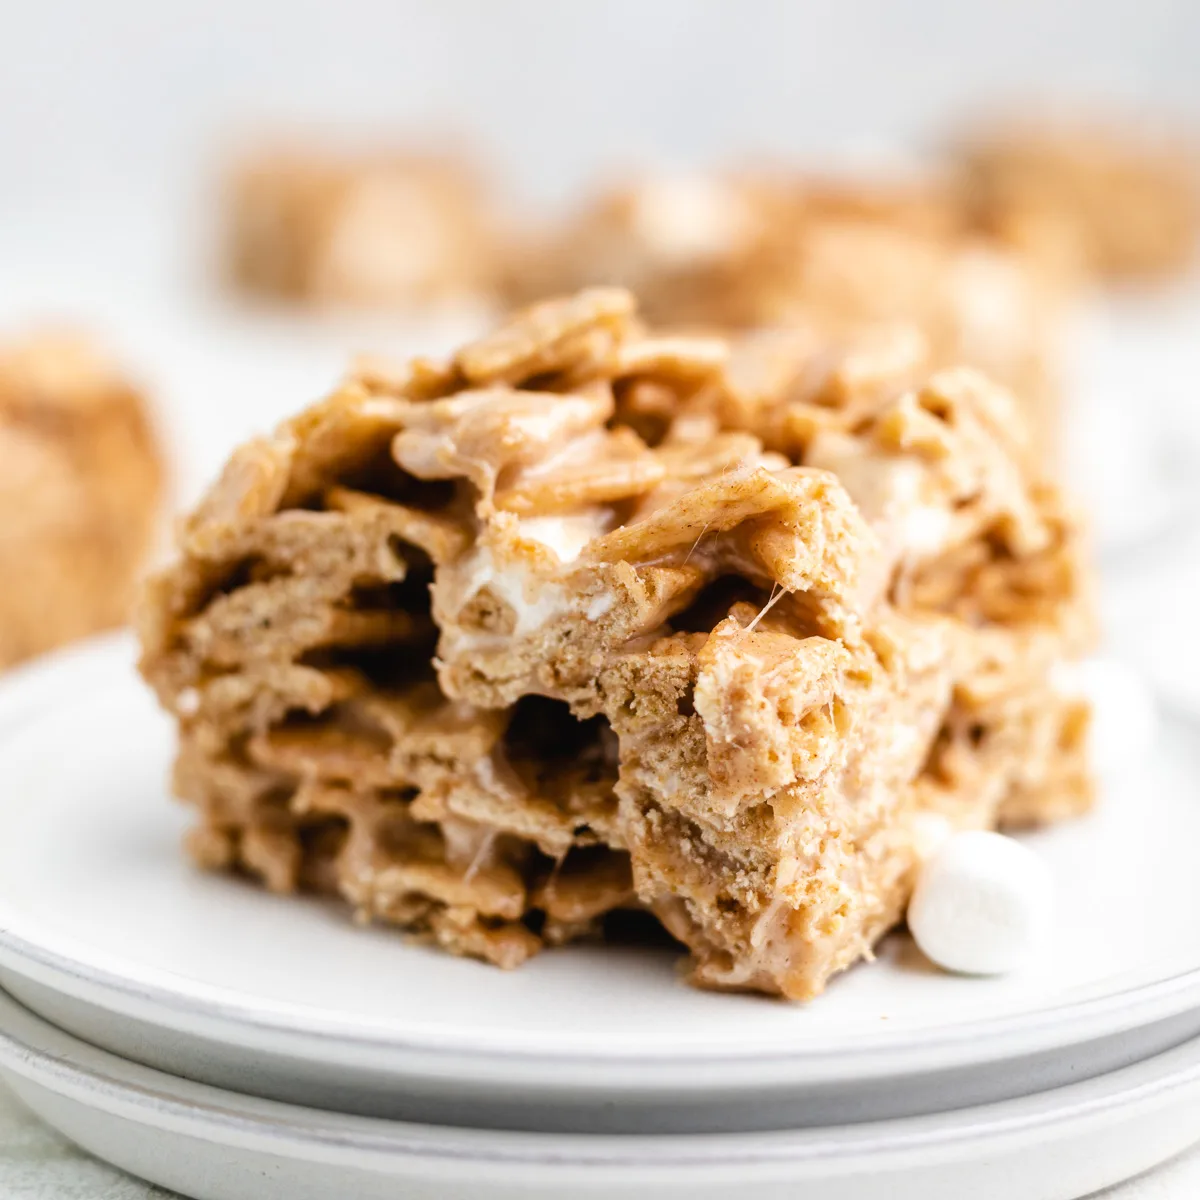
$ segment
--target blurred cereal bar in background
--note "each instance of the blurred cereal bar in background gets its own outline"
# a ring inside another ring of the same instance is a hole
[[[1193,261],[1200,224],[1200,152],[1196,145],[1132,128],[1098,123],[1038,123],[1027,121],[994,124],[965,139],[959,150],[971,213],[980,228],[994,237],[1096,278],[1114,280],[1181,276]]]
[[[978,367],[1015,392],[1025,409],[1037,454],[1051,460],[1060,418],[1054,356],[1063,291],[1040,262],[966,228],[960,192],[950,177],[869,183],[779,172],[647,176],[632,179],[595,197],[565,225],[519,248],[509,290],[518,302],[599,282],[634,288],[652,320],[672,327],[730,329],[801,324],[840,337],[879,323],[909,322],[924,336],[934,365],[966,364]]]
[[[492,289],[496,268],[496,246],[480,182],[471,166],[461,158],[415,153],[357,153],[313,146],[302,150],[267,150],[244,156],[233,170],[227,194],[227,248],[233,281],[246,291],[307,304],[405,308],[437,300],[473,298]]]
[[[586,198],[579,210],[560,223],[530,230],[526,242],[513,248],[506,281],[513,302],[528,302],[583,286],[611,284],[634,289],[651,320],[679,325],[705,325],[718,328],[760,323],[763,318],[759,273],[770,260],[775,229],[791,219],[792,202],[787,190],[772,178],[728,172],[705,174],[644,174],[619,182]]]
[[[0,668],[72,640],[123,623],[129,615],[136,578],[151,545],[159,513],[163,476],[160,454],[142,397],[87,342],[65,336],[39,336],[0,349],[0,591]]]

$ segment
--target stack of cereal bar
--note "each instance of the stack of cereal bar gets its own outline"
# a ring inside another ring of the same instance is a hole
[[[178,561],[152,583],[142,613],[143,671],[179,724],[175,789],[199,814],[189,848],[202,865],[250,872],[275,890],[313,889],[341,895],[361,916],[394,923],[453,951],[513,967],[544,946],[603,933],[606,914],[626,907],[649,911],[687,948],[694,983],[810,999],[901,918],[921,856],[945,829],[1054,819],[1087,807],[1086,708],[1053,688],[1054,668],[1089,646],[1088,573],[1075,527],[1056,489],[1039,478],[1009,395],[970,369],[930,370],[921,338],[906,329],[878,329],[841,343],[804,327],[734,340],[649,333],[627,291],[603,287],[535,305],[446,361],[418,359],[399,371],[364,365],[333,395],[240,451],[182,530]]]

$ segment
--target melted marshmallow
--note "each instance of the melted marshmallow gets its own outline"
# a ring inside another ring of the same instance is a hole
[[[544,516],[527,518],[519,523],[518,534],[522,539],[534,541],[550,549],[564,564],[575,562],[588,542],[605,532],[605,527],[600,519],[592,515],[572,516]]]
[[[906,553],[922,557],[935,555],[947,546],[953,524],[953,517],[949,510],[942,506],[923,504],[910,509],[898,522],[899,540]]]
[[[537,576],[521,562],[510,562],[500,569],[489,546],[481,545],[473,552],[468,569],[468,581],[463,590],[464,606],[486,587],[502,600],[515,614],[514,635],[527,636],[572,609],[572,593],[561,585]]]
[[[884,459],[872,454],[865,454],[853,439],[835,434],[828,434],[815,440],[807,457],[809,465],[830,470],[835,473],[851,498],[879,534],[889,556],[900,558],[927,558],[943,551],[950,541],[954,522],[953,513],[943,504],[930,503],[927,497],[927,469],[915,459],[900,456]]]
[[[634,197],[633,222],[637,234],[663,260],[684,264],[698,260],[719,258],[737,249],[748,233],[750,223],[746,205],[733,189],[720,181],[693,176],[676,176],[653,179],[640,188]]]

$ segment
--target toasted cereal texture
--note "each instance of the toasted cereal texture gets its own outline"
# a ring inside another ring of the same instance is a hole
[[[597,282],[631,286],[652,319],[678,327],[745,328],[800,324],[816,329],[825,342],[879,324],[906,323],[919,329],[935,366],[972,365],[984,371],[1019,395],[1036,452],[1052,462],[1059,422],[1054,344],[1062,297],[1061,272],[1045,270],[1043,259],[971,226],[960,186],[951,178],[875,184],[762,174],[637,177],[598,195],[573,220],[534,247],[521,246],[508,292],[522,300]]]
[[[232,282],[248,292],[310,304],[372,307],[405,306],[445,298],[475,297],[493,287],[497,266],[495,237],[479,182],[467,164],[447,156],[341,152],[312,148],[305,150],[264,151],[246,158],[232,173],[226,201],[227,255]]]
[[[84,341],[68,336],[42,335],[0,349],[0,577],[0,668],[73,640],[122,623],[130,616],[136,579],[156,528],[163,474],[160,456],[142,397]]]
[[[533,306],[444,362],[359,370],[333,395],[233,455],[222,477],[181,529],[179,560],[151,584],[142,613],[143,671],[181,727],[175,790],[201,814],[190,848],[202,865],[245,870],[277,889],[337,892],[364,917],[387,920],[454,951],[512,967],[542,946],[598,934],[612,909],[641,905],[688,947],[694,983],[810,999],[901,917],[934,818],[963,828],[1035,821],[1082,810],[1091,795],[1083,753],[1087,711],[1051,692],[1052,667],[1088,646],[1087,570],[1076,529],[1056,490],[1034,474],[1013,399],[973,370],[929,371],[920,336],[895,329],[841,347],[804,328],[738,340],[647,333],[627,292],[602,287]]]
[[[1159,278],[1182,274],[1193,260],[1200,228],[1200,156],[1195,145],[1126,127],[1054,123],[1005,122],[980,130],[959,149],[972,217],[985,232],[1064,268],[1104,279]]]

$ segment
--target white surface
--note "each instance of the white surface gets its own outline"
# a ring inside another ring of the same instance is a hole
[[[343,1195],[362,1200],[390,1200],[399,1193],[412,1200],[612,1200],[632,1194],[693,1200],[722,1200],[736,1187],[768,1200],[875,1200],[884,1186],[892,1200],[1069,1200],[1139,1173],[1177,1153],[1200,1137],[1200,1041],[1193,1041],[1124,1070],[1029,1098],[938,1116],[802,1131],[684,1137],[527,1134],[457,1129],[345,1116],[240,1096],[140,1067],[79,1042],[0,996],[0,1072],[33,1110],[87,1149],[154,1181],[208,1200],[314,1200]]]
[[[1099,548],[1110,566],[1120,570],[1120,559],[1111,553],[1196,520],[1200,507],[1200,415],[1193,399],[1200,384],[1200,280],[1151,292],[1109,293],[1090,296],[1067,324],[1061,348],[1066,408],[1061,449],[1068,479],[1095,532]]]
[[[1133,556],[1109,582],[1104,599],[1104,620],[1111,637],[1118,640],[1126,657],[1148,676],[1164,705],[1200,716],[1200,577],[1200,520],[1193,520],[1173,538],[1163,539]]]
[[[1195,795],[1200,752],[1192,730],[1169,725],[1143,779],[1108,794],[1094,816],[1033,838],[1054,875],[1062,900],[1051,943],[1026,970],[995,980],[953,978],[931,969],[901,936],[887,941],[877,965],[852,971],[810,1007],[694,991],[678,981],[669,951],[576,947],[550,952],[512,974],[408,944],[387,928],[357,929],[337,905],[271,895],[229,879],[202,875],[185,865],[177,844],[188,817],[165,794],[172,731],[130,669],[128,647],[118,640],[59,663],[64,690],[0,741],[0,769],[6,781],[5,839],[0,844],[0,961],[8,986],[57,1022],[131,1054],[192,1074],[242,1070],[248,1087],[284,1095],[373,1110],[381,1095],[392,1106],[428,1092],[446,1104],[472,1097],[480,1107],[541,1102],[528,1121],[544,1128],[546,1105],[561,1129],[571,1105],[602,1105],[601,1121],[644,1119],[661,1129],[663,1100],[712,1105],[701,1127],[760,1121],[752,1105],[729,1112],[733,1099],[795,1098],[796,1112],[773,1100],[776,1122],[870,1112],[878,1091],[930,1109],[963,1100],[958,1082],[937,1075],[956,1068],[992,1097],[1050,1085],[1053,1073],[1082,1073],[1153,1050],[1136,1040],[1151,1022],[1175,1021],[1153,1035],[1178,1040],[1200,1021],[1200,879],[1192,867],[1200,820]],[[1026,1064],[1016,1056],[1053,1051],[1062,1059]]]
[[[101,22],[85,0],[45,0],[9,7],[0,44],[0,110],[15,116],[0,124],[0,222],[47,196],[83,210],[78,198],[110,180],[195,178],[214,139],[271,121],[438,135],[463,127],[531,192],[555,196],[608,160],[705,164],[718,156],[842,152],[847,145],[939,133],[988,101],[1079,97],[1109,107],[1200,115],[1194,70],[1200,35],[1200,14],[1190,0],[1011,0],[1004,5],[854,0],[822,5],[760,0],[608,0],[602,5],[563,4],[560,0],[342,0],[337,4],[286,4],[281,0],[179,0],[167,11],[152,0],[107,0]]]
[[[948,971],[972,975],[996,975],[1009,973],[1030,959],[1049,932],[1053,915],[1054,882],[1047,865],[1033,850],[1012,838],[988,831],[970,831],[951,836],[924,866],[908,910],[908,926],[920,950],[935,963]]]
[[[1077,663],[1061,664],[1055,669],[1053,681],[1056,688],[1066,694],[1079,696],[1091,703],[1092,715],[1088,731],[1088,753],[1097,770],[1107,774],[1140,771],[1154,744],[1158,722],[1157,704],[1144,674],[1119,659],[1097,656]]]

